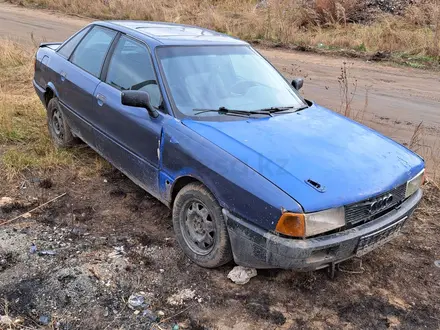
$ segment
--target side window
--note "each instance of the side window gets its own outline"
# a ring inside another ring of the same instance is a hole
[[[160,91],[156,79],[153,67],[148,49],[144,45],[123,35],[119,40],[109,64],[106,80],[107,83],[120,90],[138,90],[145,91],[149,93],[152,106],[159,107],[162,101]]]
[[[95,76],[95,77],[99,77],[104,60],[112,41],[116,34],[116,32],[112,30],[101,27],[95,27],[82,39],[71,58],[71,62],[76,65]]]
[[[70,40],[69,40],[65,43],[62,46],[58,51],[59,54],[66,58],[69,58],[76,46],[82,39],[87,32],[88,32],[90,28],[88,27],[75,34]]]

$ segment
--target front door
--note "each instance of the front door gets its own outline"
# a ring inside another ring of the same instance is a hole
[[[153,107],[159,108],[162,100],[148,49],[145,45],[129,37],[123,35],[119,39],[109,61],[108,68],[104,81],[99,84],[95,91],[94,98],[94,124],[96,128],[95,139],[96,147],[100,153],[138,184],[155,196],[159,196],[158,182],[159,164],[159,144],[164,117],[163,113],[159,112],[159,117],[151,118],[146,109],[121,105],[121,91],[126,90],[142,90],[149,93],[151,101]]]

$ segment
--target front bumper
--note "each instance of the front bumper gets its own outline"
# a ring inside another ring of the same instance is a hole
[[[236,217],[226,210],[223,210],[227,225],[232,247],[235,262],[239,265],[257,268],[279,268],[306,271],[324,268],[358,255],[362,255],[382,245],[397,235],[405,222],[412,214],[422,198],[422,191],[419,190],[393,210],[381,217],[359,226],[340,232],[303,240],[282,237],[255,226],[246,221]]]

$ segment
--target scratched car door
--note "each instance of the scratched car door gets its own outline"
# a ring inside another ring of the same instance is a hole
[[[98,86],[95,92],[94,122],[96,126],[96,145],[100,153],[117,167],[137,181],[148,191],[154,195],[158,194],[159,144],[164,115],[159,111],[159,117],[151,118],[146,109],[142,108],[126,106],[121,104],[121,91],[126,90],[139,90],[149,92],[152,106],[159,110],[162,99],[148,48],[142,43],[124,35],[119,38],[113,52],[108,60],[108,68],[104,74],[103,81]]]

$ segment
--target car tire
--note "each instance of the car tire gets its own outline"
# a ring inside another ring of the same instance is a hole
[[[47,109],[47,120],[49,132],[52,139],[56,147],[61,148],[67,148],[73,146],[76,142],[76,140],[72,133],[70,128],[66,121],[64,116],[61,110],[59,102],[57,98],[53,98],[48,102]]]
[[[180,190],[175,199],[173,207],[173,223],[174,229],[178,242],[185,253],[192,261],[201,266],[207,268],[213,268],[218,267],[227,263],[233,258],[229,236],[224,219],[221,208],[215,198],[205,186],[200,183],[190,183]]]

